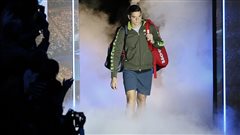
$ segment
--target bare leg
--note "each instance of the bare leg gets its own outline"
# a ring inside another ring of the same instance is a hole
[[[134,113],[135,113],[136,101],[136,91],[134,90],[128,90],[126,94],[127,100],[127,115],[131,117],[133,117]]]
[[[137,105],[138,113],[140,113],[140,114],[144,111],[146,104],[146,98],[147,96],[140,93],[138,93],[137,96]]]

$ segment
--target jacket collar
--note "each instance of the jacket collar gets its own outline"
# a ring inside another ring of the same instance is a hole
[[[128,26],[128,30],[132,30],[132,26],[130,21],[128,21],[127,28]],[[145,25],[146,21],[147,20],[143,19],[142,22],[141,26]]]

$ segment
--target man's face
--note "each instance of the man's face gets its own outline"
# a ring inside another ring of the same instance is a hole
[[[139,11],[137,12],[132,12],[132,13],[129,17],[130,21],[133,26],[137,26],[141,24],[142,16],[141,12]]]

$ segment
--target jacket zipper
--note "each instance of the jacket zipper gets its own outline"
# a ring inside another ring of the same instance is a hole
[[[140,39],[140,35],[138,31],[138,36],[139,46],[140,58],[140,65],[139,70],[141,73],[141,66],[142,68],[141,64],[142,66],[141,59],[142,61],[141,52]],[[140,32],[140,29],[139,30]]]

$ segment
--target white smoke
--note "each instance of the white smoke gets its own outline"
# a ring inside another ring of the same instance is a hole
[[[139,4],[141,0],[130,0],[130,5],[135,5]]]
[[[154,79],[151,94],[147,100],[147,109],[146,114],[134,120],[127,119],[124,115],[124,111],[126,102],[124,90],[122,84],[122,77],[120,73],[118,76],[118,91],[112,91],[110,87],[110,72],[103,66],[106,56],[108,44],[110,43],[109,35],[115,32],[116,26],[110,26],[107,22],[107,15],[101,12],[94,11],[85,7],[84,5],[80,5],[80,89],[81,93],[80,104],[80,110],[85,112],[87,119],[85,126],[85,133],[88,134],[178,134],[218,134],[221,132],[214,128],[212,117],[213,108],[212,101],[213,82],[212,69],[212,41],[211,2],[206,0],[148,0],[140,1],[140,5],[148,18],[152,19],[156,25],[160,26],[160,32],[162,37],[165,42],[169,57],[169,66],[158,73],[158,79]]]

